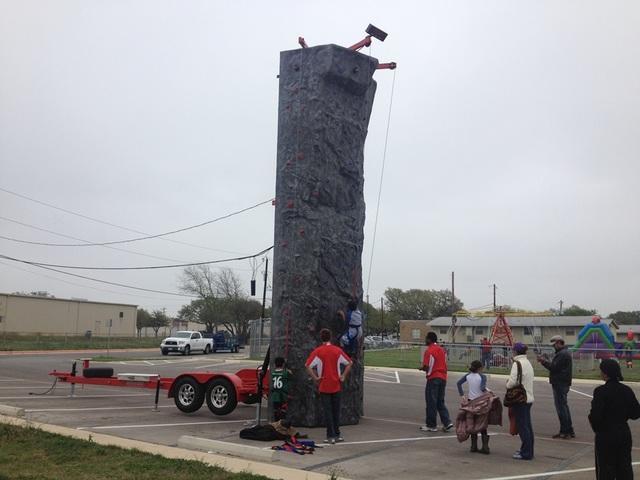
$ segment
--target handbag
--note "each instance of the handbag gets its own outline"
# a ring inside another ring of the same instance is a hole
[[[523,404],[527,402],[527,398],[526,391],[522,383],[522,368],[520,362],[516,361],[518,373],[517,376],[517,385],[514,386],[507,389],[505,395],[503,404],[507,407],[510,407],[514,405]]]

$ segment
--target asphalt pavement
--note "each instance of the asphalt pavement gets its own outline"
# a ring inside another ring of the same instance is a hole
[[[569,397],[577,438],[573,440],[555,440],[550,437],[559,430],[550,387],[544,379],[534,382],[535,403],[532,412],[536,440],[534,461],[516,461],[510,457],[519,447],[519,440],[509,435],[506,414],[504,427],[491,427],[491,455],[470,454],[468,442],[460,444],[453,433],[422,433],[417,429],[424,421],[424,374],[417,371],[370,368],[365,371],[365,415],[359,425],[343,427],[344,443],[318,449],[314,455],[301,456],[277,451],[275,462],[304,470],[336,474],[355,479],[420,478],[507,480],[526,478],[593,479],[593,437],[587,421],[591,393],[598,382],[575,384]],[[268,448],[273,444],[240,440],[238,431],[252,423],[256,415],[255,405],[240,405],[230,415],[215,417],[205,406],[193,414],[182,414],[162,391],[158,411],[153,411],[154,391],[143,389],[96,386],[77,386],[75,398],[69,398],[69,384],[58,384],[52,393],[37,396],[51,386],[52,378],[47,375],[50,370],[69,370],[73,361],[90,353],[49,353],[34,355],[0,355],[0,404],[24,408],[28,419],[36,421],[173,446],[182,434]],[[258,363],[242,358],[242,354],[227,354],[159,357],[156,352],[125,352],[116,354],[128,360],[92,364],[113,367],[117,373],[157,373],[163,376],[173,376],[186,371],[219,371],[234,372],[243,368],[255,368]],[[447,388],[447,402],[452,418],[457,414],[458,398],[455,382],[461,374],[451,373]],[[491,376],[487,385],[501,397],[504,393],[505,378]],[[318,442],[324,438],[324,428],[302,430]],[[635,421],[631,427],[634,438],[640,431],[640,425]],[[633,458],[640,463],[640,451],[634,448]],[[632,386],[639,395],[640,387]]]

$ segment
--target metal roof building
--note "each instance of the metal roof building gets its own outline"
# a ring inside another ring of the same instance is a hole
[[[107,335],[111,324],[111,336],[136,336],[137,305],[121,304],[91,301],[80,299],[66,299],[29,295],[7,294],[0,293],[0,333],[59,335],[84,335],[87,331],[91,331],[93,335]]]

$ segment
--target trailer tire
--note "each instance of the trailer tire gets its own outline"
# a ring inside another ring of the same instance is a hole
[[[204,401],[204,387],[192,377],[183,377],[176,382],[173,391],[174,401],[177,408],[184,413],[192,413],[200,409]]]
[[[113,376],[114,372],[113,368],[106,368],[92,367],[83,369],[83,376],[87,378],[108,378]]]
[[[208,383],[205,396],[208,408],[215,415],[226,415],[232,412],[237,407],[237,396],[235,387],[227,378],[216,378]]]
[[[211,353],[211,349],[210,345],[207,344],[205,348],[203,353],[206,355],[207,355]]]

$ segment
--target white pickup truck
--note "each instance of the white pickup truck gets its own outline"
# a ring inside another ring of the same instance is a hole
[[[200,332],[194,331],[178,331],[173,336],[165,338],[160,345],[162,355],[167,355],[171,352],[177,352],[183,355],[189,355],[195,351],[200,351],[205,354],[209,354],[212,350],[213,344],[213,338],[204,338]]]

